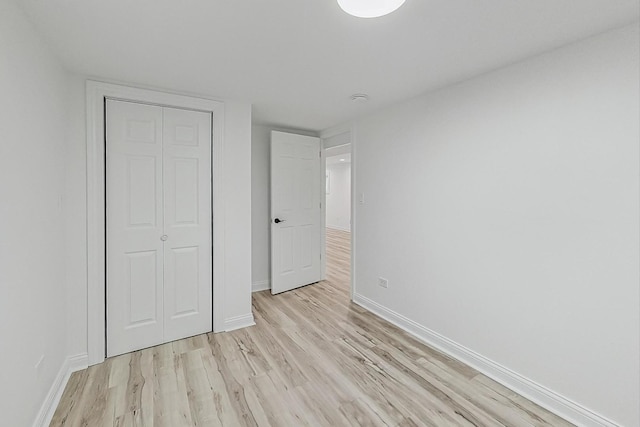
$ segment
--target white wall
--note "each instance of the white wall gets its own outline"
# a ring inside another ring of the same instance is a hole
[[[326,130],[321,133],[321,137],[323,137],[323,147],[326,149],[331,148],[340,150],[339,149],[351,143],[351,134],[349,126],[340,125],[334,128]],[[332,136],[325,137],[322,135],[328,133]]]
[[[87,184],[86,171],[87,167],[85,107],[85,77],[77,75],[68,76],[70,101],[69,108],[68,137],[66,151],[66,187],[65,204],[67,208],[65,229],[66,245],[67,306],[68,352],[73,355],[87,353],[87,211],[86,198]]]
[[[349,162],[341,163],[327,164],[326,169],[330,177],[330,193],[326,195],[326,227],[337,229],[345,231],[350,231],[351,215],[351,168]]]
[[[639,33],[637,25],[605,34],[420,97],[360,120],[356,125],[356,193],[365,192],[366,204],[358,205],[356,247],[357,293],[624,426],[640,426],[639,307]],[[377,286],[379,275],[389,279],[388,290]]]
[[[319,136],[315,132],[300,130],[295,130],[263,125],[253,125],[251,139],[251,225],[252,265],[251,278],[255,290],[270,289],[270,207],[269,203],[270,197],[270,134],[272,130],[287,132],[310,136]]]
[[[65,181],[65,148],[67,116],[67,75],[23,15],[11,1],[0,1],[0,293],[0,410],[3,426],[27,426],[33,422],[67,354],[65,259],[65,216],[68,210],[64,205]],[[33,366],[44,356],[39,372]]]
[[[251,189],[252,207],[251,218],[252,226],[251,230],[252,242],[252,283],[256,289],[264,289],[269,286],[270,274],[270,207],[269,203],[270,173],[270,128],[266,126],[252,126]]]
[[[251,283],[252,250],[251,223],[251,164],[251,104],[242,102],[225,101],[224,171],[225,179],[224,183],[225,217],[225,287],[224,298],[225,310],[224,317],[228,320],[236,318],[252,316]]]

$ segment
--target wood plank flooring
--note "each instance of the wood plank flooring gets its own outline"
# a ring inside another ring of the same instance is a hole
[[[252,294],[256,326],[228,333],[202,335],[108,359],[103,363],[72,375],[53,419],[51,426],[435,426],[570,426],[566,422],[466,366],[422,344],[407,334],[349,301],[349,233],[327,230],[327,281],[275,296],[266,291]]]

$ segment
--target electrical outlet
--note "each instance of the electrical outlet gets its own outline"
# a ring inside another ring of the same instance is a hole
[[[384,278],[380,277],[379,278],[378,283],[380,287],[387,288],[388,288],[388,280]]]

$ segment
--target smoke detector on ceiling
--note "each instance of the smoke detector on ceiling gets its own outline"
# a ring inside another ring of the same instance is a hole
[[[369,100],[369,96],[367,94],[363,94],[359,93],[361,94],[355,94],[351,95],[350,99],[354,102],[359,103],[364,103],[368,101]]]

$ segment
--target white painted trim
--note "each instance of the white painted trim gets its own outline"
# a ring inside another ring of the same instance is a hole
[[[257,292],[271,289],[271,287],[270,280],[262,280],[264,281],[260,281],[254,282],[252,284],[252,292]]]
[[[324,154],[328,148],[324,148],[324,140],[344,133],[350,133],[351,161],[351,225],[350,230],[342,230],[351,232],[351,256],[350,293],[350,297],[353,302],[356,291],[356,270],[355,265],[356,243],[355,235],[356,231],[356,210],[357,204],[356,181],[356,123],[346,123],[324,130],[320,132],[322,153]],[[325,279],[326,263],[326,240],[323,233],[322,248],[322,253],[323,263],[322,265],[323,279]],[[328,226],[324,223],[326,220],[326,195],[323,189],[323,207],[322,214],[323,226]],[[326,160],[323,154],[322,172],[323,171],[322,179],[324,183],[324,174],[326,170]]]
[[[252,313],[249,313],[244,315],[232,317],[225,320],[225,331],[228,332],[239,329],[255,325],[254,317]]]
[[[324,147],[324,138],[320,138],[320,152],[321,156],[320,171],[320,190],[321,210],[320,227],[321,231],[320,236],[320,252],[321,260],[320,265],[321,273],[320,280],[326,280],[326,258],[327,260],[326,251],[326,206],[327,202],[326,185],[326,175],[327,171],[326,158],[326,150]]]
[[[86,353],[73,356],[68,356],[63,362],[47,394],[33,423],[33,427],[42,427],[49,426],[57,408],[68,381],[72,373],[84,369],[88,367],[88,357]]]
[[[224,103],[218,100],[150,90],[88,80],[86,84],[87,167],[87,301],[88,315],[87,320],[88,364],[92,365],[103,362],[105,355],[105,269],[104,172],[104,100],[108,98],[206,111],[213,113],[213,237],[213,332],[224,330],[224,223],[225,219],[223,182],[224,174]]]
[[[350,228],[346,227],[339,226],[335,225],[331,225],[327,224],[326,227],[332,229],[346,232],[350,232],[351,231]]]
[[[351,189],[351,199],[350,230],[351,234],[350,269],[350,297],[353,302],[356,292],[356,242],[357,196],[356,178],[357,162],[356,164],[357,156],[357,127],[355,123],[353,123],[350,128],[351,163],[350,171],[351,173],[350,181]]]
[[[347,143],[339,145],[323,148],[324,151],[330,151],[348,146],[350,146],[351,142],[347,142]],[[330,153],[328,153],[332,155],[326,157],[334,157],[338,156],[338,155]],[[346,162],[344,163],[334,163],[337,164],[347,164],[351,162]],[[347,130],[346,131],[342,133],[351,133],[349,132],[351,131]],[[334,135],[332,136],[336,136],[338,135]]]
[[[622,427],[614,422],[555,392],[467,348],[462,345],[427,328],[407,318],[360,294],[356,294],[353,301],[357,304],[402,329],[426,344],[472,367],[480,372],[535,403],[576,425],[587,427]]]

